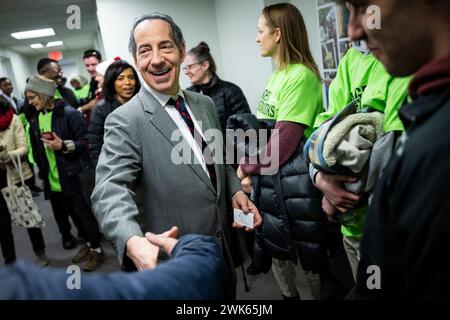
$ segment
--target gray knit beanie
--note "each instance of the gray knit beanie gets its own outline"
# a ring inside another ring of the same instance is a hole
[[[25,90],[29,90],[34,92],[40,94],[50,97],[54,97],[56,88],[57,88],[57,84],[52,80],[47,78],[40,75],[36,75],[36,76],[31,77],[26,85]]]

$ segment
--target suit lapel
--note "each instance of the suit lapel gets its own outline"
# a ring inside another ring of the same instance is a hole
[[[140,99],[142,105],[145,112],[150,114],[150,121],[160,132],[166,139],[167,141],[175,147],[179,143],[171,139],[173,131],[179,129],[172,119],[152,94],[142,87],[138,94],[138,98]],[[203,182],[207,184],[210,189],[216,194],[216,191],[212,185],[212,183],[200,164],[190,163],[189,166]],[[197,114],[193,111],[196,118],[197,118]],[[202,122],[204,117],[206,116],[201,116]],[[216,170],[217,173],[217,167]]]

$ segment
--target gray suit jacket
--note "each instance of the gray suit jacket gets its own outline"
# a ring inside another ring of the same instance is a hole
[[[121,263],[123,263],[127,240],[134,235],[141,236],[146,232],[160,233],[169,229],[173,226],[178,226],[180,236],[186,234],[214,235],[221,246],[223,238],[227,239],[231,221],[229,215],[230,196],[241,189],[240,183],[231,165],[215,164],[218,187],[216,191],[206,173],[199,164],[174,164],[171,158],[174,146],[180,143],[171,141],[172,131],[177,130],[177,126],[157,100],[143,87],[137,95],[108,116],[105,123],[104,143],[96,170],[96,186],[91,198],[95,212],[105,236],[113,243]],[[184,91],[187,102],[197,120],[202,122],[202,130],[213,128],[221,129],[216,109],[212,101],[209,97],[188,91]]]

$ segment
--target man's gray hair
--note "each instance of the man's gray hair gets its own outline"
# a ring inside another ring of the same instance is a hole
[[[175,43],[178,48],[181,49],[185,42],[181,29],[178,27],[170,16],[159,12],[156,12],[149,15],[145,14],[138,17],[134,20],[130,35],[129,44],[129,50],[133,57],[136,57],[136,43],[134,35],[134,32],[137,26],[142,22],[146,20],[161,20],[165,21],[170,24],[171,30],[171,36]]]

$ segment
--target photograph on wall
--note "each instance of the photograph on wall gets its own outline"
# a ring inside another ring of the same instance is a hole
[[[328,40],[337,38],[336,23],[336,5],[330,5],[319,9],[319,23],[320,37],[322,42]]]
[[[328,4],[334,3],[334,0],[318,0],[318,6],[322,6]]]
[[[336,17],[337,23],[337,34],[339,38],[347,38],[348,36],[348,28],[347,28],[349,20],[349,11],[346,6],[336,6],[336,11],[337,19]]]
[[[337,67],[336,53],[335,44],[335,40],[333,39],[322,43],[322,57],[324,69],[336,69]]]
[[[339,39],[338,51],[339,53],[339,60],[341,60],[349,49],[352,47],[352,42],[350,38]]]

